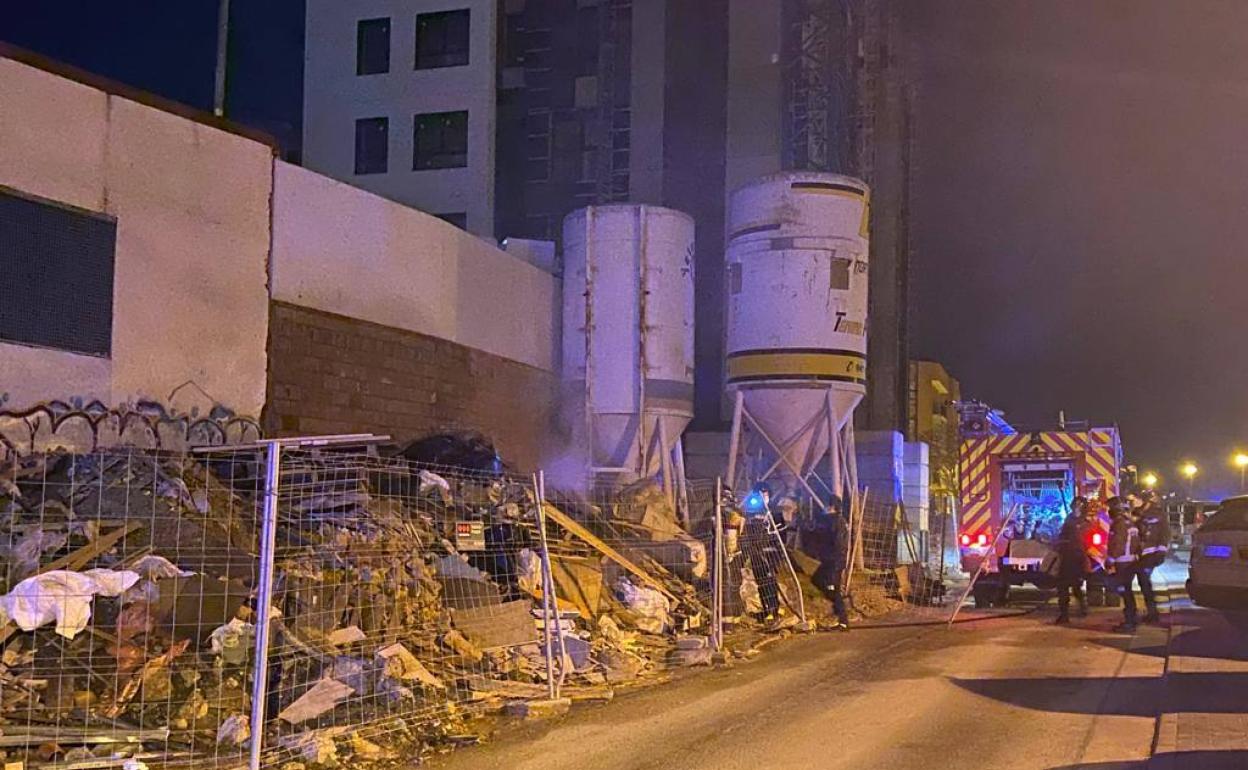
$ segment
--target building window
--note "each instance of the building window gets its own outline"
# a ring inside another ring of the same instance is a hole
[[[359,21],[357,25],[357,76],[387,73],[390,67],[390,18],[378,18]]]
[[[440,219],[461,229],[467,230],[467,217],[466,212],[452,212],[448,213],[435,214]]]
[[[357,119],[355,123],[355,174],[360,175],[385,173],[388,169],[388,119],[383,117]]]
[[[420,114],[415,116],[413,145],[414,149],[413,170],[419,170],[467,167],[467,141],[468,113],[464,111]]]
[[[416,44],[415,69],[427,69],[468,65],[469,61],[469,9],[419,14],[416,21]]]
[[[0,186],[0,310],[0,340],[104,357],[111,356],[114,269],[117,223],[113,218],[26,196]]]

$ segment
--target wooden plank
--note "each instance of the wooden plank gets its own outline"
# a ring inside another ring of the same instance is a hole
[[[551,555],[550,560],[551,572],[555,585],[555,592],[560,599],[570,602],[581,616],[587,620],[594,620],[599,614],[603,589],[603,579],[601,567],[579,560]]]
[[[543,509],[545,514],[569,532],[581,539],[634,575],[647,585],[653,588],[674,602],[681,602],[679,598],[672,593],[661,583],[641,568],[599,538],[582,525],[552,505],[546,503]]]

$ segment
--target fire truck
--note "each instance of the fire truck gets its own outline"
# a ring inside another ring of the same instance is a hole
[[[960,418],[958,539],[962,568],[977,579],[972,590],[977,607],[1006,604],[1011,587],[1029,584],[1045,589],[1055,586],[1058,535],[1077,495],[1087,498],[1097,513],[1096,524],[1085,533],[1085,549],[1092,567],[1088,582],[1088,602],[1094,605],[1115,604],[1118,598],[1106,588],[1105,571],[1110,523],[1106,501],[1118,495],[1122,455],[1118,428],[1063,424],[1058,430],[1020,431],[1011,426],[999,412],[980,402],[964,402],[958,405]]]

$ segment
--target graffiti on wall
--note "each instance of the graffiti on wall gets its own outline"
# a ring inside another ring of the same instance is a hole
[[[0,459],[57,450],[75,453],[86,453],[100,449],[127,447],[178,452],[201,446],[228,446],[255,442],[261,438],[260,426],[254,418],[236,415],[224,407],[216,406],[206,415],[177,413],[152,400],[110,408],[97,401],[82,405],[52,400],[25,410],[0,410]]]

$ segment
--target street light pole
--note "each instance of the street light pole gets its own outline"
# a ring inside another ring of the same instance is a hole
[[[1235,465],[1239,468],[1241,476],[1241,485],[1240,490],[1241,494],[1245,492],[1246,471],[1248,471],[1248,453],[1238,452],[1233,459]]]
[[[218,20],[216,62],[214,77],[214,89],[213,112],[218,117],[223,117],[225,113],[229,18],[230,0],[220,0],[218,12]]]
[[[1191,500],[1194,496],[1194,479],[1200,469],[1192,462],[1186,462],[1180,469],[1183,476],[1187,479],[1188,489],[1188,499]],[[1246,462],[1248,462],[1248,456],[1246,456]]]

